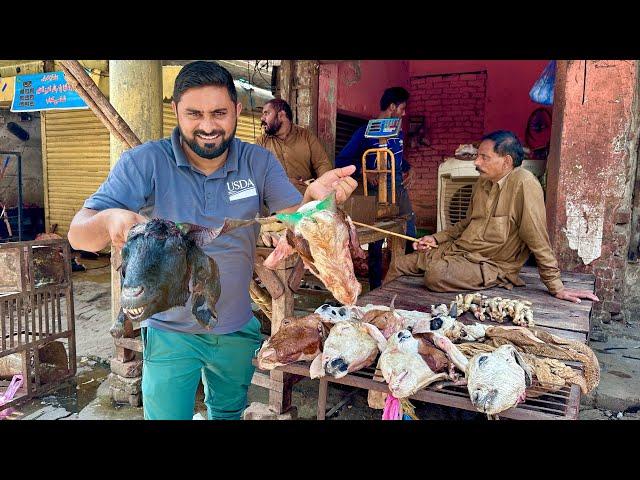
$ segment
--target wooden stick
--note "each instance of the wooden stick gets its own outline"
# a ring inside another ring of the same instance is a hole
[[[77,91],[82,96],[80,90],[84,91],[91,99],[102,115],[98,116],[109,129],[109,123],[117,130],[119,139],[124,138],[126,144],[131,148],[141,144],[141,142],[122,117],[118,113],[108,100],[89,76],[80,63],[76,60],[60,60],[60,64],[62,65],[65,72],[65,77],[72,76],[77,82],[81,88]],[[109,122],[104,122],[106,118]],[[91,104],[88,103],[91,109]],[[97,115],[96,109],[94,112]]]
[[[108,100],[89,76],[79,62],[75,60],[61,60],[60,62],[71,74],[79,83],[83,89],[99,107],[103,114],[114,126],[125,139],[127,144],[132,148],[142,143],[130,128],[126,122],[118,113]]]
[[[401,234],[399,233],[393,232],[376,227],[358,222],[352,220],[352,223],[356,225],[377,231],[383,233],[396,236],[404,239],[416,242],[420,241],[419,240],[419,239]]]
[[[131,147],[125,138],[103,113],[93,99],[82,87],[76,79],[64,65],[61,65],[64,72],[66,81],[86,103],[96,116],[107,128],[110,132],[113,135],[124,144]]]

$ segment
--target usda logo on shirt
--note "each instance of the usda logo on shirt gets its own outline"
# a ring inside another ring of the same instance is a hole
[[[239,180],[235,180],[227,183],[229,198],[230,201],[234,201],[258,195],[254,184],[251,179],[241,179]]]

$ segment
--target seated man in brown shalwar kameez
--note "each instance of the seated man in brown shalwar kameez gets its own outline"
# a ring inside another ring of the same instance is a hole
[[[419,251],[397,259],[395,268],[391,268],[385,280],[385,284],[401,275],[423,275],[427,289],[440,292],[478,290],[501,285],[509,289],[525,285],[518,273],[532,251],[535,257],[541,279],[551,294],[560,299],[579,303],[581,298],[599,301],[591,291],[564,289],[557,262],[551,247],[546,227],[546,218],[543,191],[536,177],[530,172],[520,167],[524,156],[523,148],[514,133],[506,131],[497,131],[483,137],[474,165],[481,175],[473,188],[471,202],[465,219],[447,229],[414,242],[414,249]]]

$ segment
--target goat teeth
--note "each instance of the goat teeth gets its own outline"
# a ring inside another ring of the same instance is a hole
[[[144,307],[136,307],[138,308],[124,309],[124,310],[126,314],[137,317],[138,316],[142,315],[142,314],[144,311]]]

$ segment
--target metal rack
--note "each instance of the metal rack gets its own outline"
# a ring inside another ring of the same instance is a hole
[[[19,242],[0,244],[0,264],[3,283],[0,298],[0,359],[13,355],[20,357],[24,382],[14,399],[4,404],[3,409],[51,390],[62,382],[76,374],[75,318],[71,275],[70,246],[65,239],[37,241]]]

